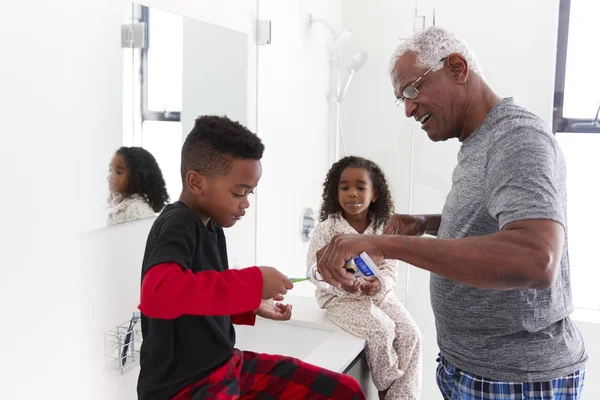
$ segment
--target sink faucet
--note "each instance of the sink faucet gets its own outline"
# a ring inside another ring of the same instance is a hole
[[[600,128],[600,103],[594,119],[592,122],[576,122],[571,125],[574,129],[596,128]]]

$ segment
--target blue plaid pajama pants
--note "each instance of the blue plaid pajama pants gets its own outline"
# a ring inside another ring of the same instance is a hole
[[[581,369],[561,378],[543,382],[529,382],[521,383],[497,381],[470,374],[457,368],[442,357],[440,357],[436,374],[437,384],[445,400],[580,400],[584,384],[585,370]]]

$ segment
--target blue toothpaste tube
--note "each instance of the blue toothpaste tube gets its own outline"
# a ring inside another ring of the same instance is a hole
[[[381,272],[377,266],[368,255],[365,251],[353,259],[346,261],[344,268],[349,271],[354,273],[356,278],[378,276]],[[307,278],[319,288],[325,289],[329,288],[329,284],[323,281],[317,269],[317,265],[313,264],[307,272]]]
[[[377,276],[381,273],[379,269],[365,251],[358,256],[353,259],[347,261],[344,267],[349,271],[354,272],[356,278]]]

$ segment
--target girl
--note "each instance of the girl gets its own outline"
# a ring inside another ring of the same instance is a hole
[[[112,158],[109,168],[108,180],[110,193],[109,200],[108,226],[153,216],[160,211],[168,204],[169,198],[161,171],[154,157],[146,150],[140,147],[121,147]]]
[[[333,287],[316,289],[317,302],[321,308],[327,309],[329,318],[337,325],[349,332],[366,340],[366,352],[367,362],[372,374],[373,381],[379,392],[380,399],[419,399],[421,390],[421,343],[420,332],[414,321],[394,293],[397,270],[396,261],[387,260],[380,266],[381,274],[376,277],[357,279],[353,286],[344,286],[340,289]],[[386,179],[381,169],[373,162],[363,158],[351,156],[342,159],[333,165],[328,173],[325,181],[320,219],[309,244],[307,269],[316,263],[316,252],[329,243],[335,234],[381,234],[386,222],[393,212],[393,203]]]

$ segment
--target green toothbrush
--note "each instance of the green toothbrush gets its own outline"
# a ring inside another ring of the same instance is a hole
[[[309,280],[311,278],[305,277],[307,278],[290,278],[289,280],[293,283],[295,283]]]

